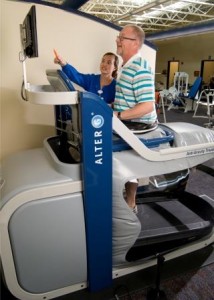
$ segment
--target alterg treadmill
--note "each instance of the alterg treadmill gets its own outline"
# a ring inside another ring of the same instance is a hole
[[[145,134],[135,135],[118,119],[113,114],[111,109],[95,95],[85,92],[55,91],[55,83],[62,80],[60,72],[54,71],[49,79],[53,86],[49,88],[30,86],[27,92],[28,100],[32,103],[51,105],[70,105],[72,119],[59,120],[64,126],[61,131],[57,125],[58,135],[44,140],[44,148],[28,150],[13,156],[4,161],[2,165],[3,183],[1,190],[2,194],[1,209],[1,234],[2,238],[1,257],[6,284],[12,293],[19,299],[49,299],[88,287],[92,292],[111,285],[113,279],[156,264],[156,253],[164,253],[166,261],[206,246],[214,242],[213,227],[213,208],[206,200],[186,192],[185,186],[188,179],[189,169],[214,157],[214,131],[190,124],[178,123],[160,124],[156,130]],[[139,187],[137,199],[139,214],[133,213],[124,200],[124,186],[127,181],[138,177],[141,183]]]

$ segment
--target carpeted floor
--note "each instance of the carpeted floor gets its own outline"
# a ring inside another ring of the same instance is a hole
[[[195,124],[203,127],[206,125],[203,125],[209,121],[206,112],[207,112],[207,108],[202,106],[203,107],[199,107],[197,116],[204,116],[204,118],[198,117],[193,117],[193,111],[189,111],[185,113],[184,114],[184,110],[180,108],[174,108],[168,111],[166,106],[165,108],[166,122],[185,122]],[[160,113],[158,115],[159,122],[164,122],[163,113],[162,114],[162,109],[160,109]]]
[[[214,264],[209,265],[198,270],[194,270],[175,277],[175,278],[162,282],[160,290],[164,292],[166,299],[171,300],[214,300]],[[118,297],[118,300],[147,300],[147,294],[150,290],[150,287],[141,291],[130,292],[124,296]]]
[[[166,293],[168,299],[181,300],[187,300],[191,299],[194,300],[198,299],[205,300],[209,300],[214,299],[214,264],[210,265],[202,268],[201,269],[186,273],[176,277],[175,279],[164,282],[162,286],[163,289]]]

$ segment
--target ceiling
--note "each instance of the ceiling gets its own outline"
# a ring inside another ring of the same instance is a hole
[[[214,21],[214,0],[185,0],[181,1],[155,0],[135,0],[131,1],[121,0],[116,1],[114,0],[104,0],[100,1],[92,0],[88,0],[80,9],[80,10],[111,22],[117,25],[122,26],[132,23],[141,26],[147,34],[150,33],[156,33],[158,32],[185,26],[192,24],[197,24],[206,21]]]
[[[184,0],[180,1],[158,0],[84,0],[37,0],[36,3],[51,3],[60,7],[79,11],[106,21],[121,27],[127,24],[136,24],[143,28],[146,33],[147,37],[156,35],[171,30],[178,30],[191,27],[198,28],[196,27],[204,28],[208,31],[214,31],[214,0]]]

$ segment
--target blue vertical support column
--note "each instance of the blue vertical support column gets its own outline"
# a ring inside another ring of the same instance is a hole
[[[111,108],[98,97],[94,94],[87,92],[83,92],[80,99],[81,107],[82,141],[82,157],[84,201],[87,247],[88,276],[89,288],[92,291],[97,291],[107,287],[111,286],[112,282],[112,117],[113,113]]]

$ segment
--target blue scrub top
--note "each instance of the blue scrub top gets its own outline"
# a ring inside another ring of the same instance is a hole
[[[108,86],[104,86],[101,90],[100,85],[100,74],[83,74],[77,71],[74,67],[69,64],[66,64],[66,65],[62,67],[63,72],[67,75],[70,80],[75,83],[84,88],[86,91],[94,93],[100,96],[105,102],[109,104],[113,102],[114,102],[115,96],[115,91],[116,81],[114,78],[112,81]]]

